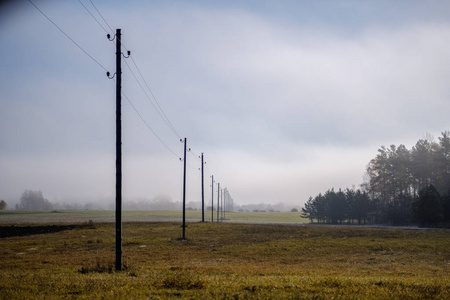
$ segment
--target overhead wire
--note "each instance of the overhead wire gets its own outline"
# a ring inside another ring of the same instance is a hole
[[[178,158],[180,157],[165,143],[163,141],[150,126],[145,120],[141,113],[137,109],[134,105],[130,100],[126,94],[122,93],[127,100],[138,115],[147,127],[164,146],[167,149],[172,153]],[[138,84],[148,99],[149,99],[153,106],[164,120],[164,118],[153,103],[146,92],[142,85],[139,81],[131,68],[126,60],[124,60],[128,68]],[[91,12],[83,3],[81,0],[79,0],[80,3],[89,14],[106,33],[108,33],[108,31],[97,19]],[[92,1],[90,0],[90,2],[107,26],[113,31],[111,27]],[[174,127],[166,123],[173,131]],[[133,62],[140,73],[140,72],[132,57]],[[127,47],[122,44],[125,48]],[[142,73],[141,76],[142,78]]]
[[[96,63],[106,71],[109,71],[102,65],[85,50],[77,43],[66,33],[49,17],[30,0],[28,0],[40,13],[68,38],[73,43],[89,57]],[[150,126],[136,108],[125,93],[122,92],[123,95],[127,100],[138,115],[147,127],[164,146],[172,153],[178,158],[180,157],[163,141]],[[80,0],[79,1],[80,3],[97,22],[101,26],[103,30],[107,31]],[[91,2],[95,8],[96,8],[92,1]],[[107,23],[103,17],[101,18]],[[133,75],[135,77],[134,72]],[[100,12],[99,13],[101,16]],[[127,65],[129,68],[128,64]]]
[[[187,163],[187,166],[192,169],[198,171],[198,168],[192,166]]]
[[[99,62],[93,57],[84,49],[76,42],[65,32],[49,17],[40,9],[30,0],[27,1],[34,6],[45,18],[49,21],[62,33],[74,44],[82,51],[92,60],[99,66],[106,71],[109,71]]]
[[[179,138],[181,137],[165,113],[154,94],[150,88],[141,71],[134,59],[132,55],[130,57],[134,65],[146,87],[153,99],[156,104],[154,104],[150,97],[147,93],[138,79],[134,74],[127,62],[128,69],[129,68],[133,75],[133,76],[138,83],[144,93],[155,109],[166,124],[175,135]],[[112,28],[103,16],[92,0],[89,0],[91,4],[111,31],[113,34],[114,30]],[[107,30],[98,22],[94,16],[90,13],[100,26],[107,32]],[[128,52],[128,49],[122,41],[122,45]]]
[[[107,26],[108,26],[111,31],[112,34],[115,31],[112,28],[100,12],[95,5],[92,0],[89,0],[92,5],[97,12],[103,20]]]
[[[191,153],[196,159],[201,160],[200,156],[195,153],[194,152],[191,148],[190,154]]]
[[[173,133],[179,138],[181,138],[173,125],[165,113],[141,72],[133,57],[131,56],[132,61],[147,89],[157,105],[155,105],[137,77],[134,73],[129,65],[125,60],[127,66],[130,71],[147,98],[163,120]],[[100,62],[91,55],[73,39],[46,14],[30,0],[27,1],[37,10],[54,26],[87,56],[105,71],[108,71]],[[156,133],[147,122],[128,97],[123,91],[122,94],[133,109],[146,126],[164,147],[176,157],[182,161],[179,155],[168,146]],[[108,31],[84,4],[81,0],[79,0],[80,3],[84,8],[104,31],[108,34]],[[114,31],[93,2],[92,0],[89,0],[92,5],[102,19],[111,31],[113,33]],[[206,165],[207,172],[211,175],[213,174]],[[190,151],[193,156],[199,159],[198,155]],[[193,169],[199,169],[189,165],[188,163],[187,166]],[[122,44],[127,51],[126,46],[122,43]]]
[[[161,106],[159,102],[150,88],[141,71],[134,59],[132,55],[130,57],[132,61],[134,66],[139,74],[140,77],[144,83],[153,100],[151,99],[149,95],[146,91],[138,78],[133,71],[129,64],[125,61],[126,64],[131,73],[145,95],[159,115],[173,133],[179,138],[181,137],[165,113]],[[89,0],[94,8],[108,27],[113,33],[113,30],[109,24],[103,16],[92,0]],[[105,32],[109,33],[108,32],[93,15],[80,0],[79,1],[83,6],[102,28]],[[128,52],[128,49],[122,41],[122,45]]]
[[[152,97],[156,104],[156,106],[154,105],[152,100],[151,99],[145,91],[141,85],[141,88],[150,102],[151,102],[155,109],[166,124],[173,132],[177,137],[181,139],[181,137],[165,113],[159,102],[155,96],[146,80],[137,64],[134,59],[133,55],[130,55],[131,61],[132,59],[133,64],[138,72],[140,77],[144,83],[148,91]],[[128,52],[128,49],[124,43],[122,41],[122,45]],[[136,76],[134,76],[137,82],[138,81],[139,81]],[[128,66],[130,70],[132,69]]]
[[[143,76],[138,66],[134,60],[133,56],[131,56],[131,59],[139,74],[146,86],[151,95],[158,107],[161,112],[161,114],[164,116],[161,116],[166,123],[171,129],[178,137],[178,138],[182,138],[181,137],[175,129],[173,125],[170,121],[169,119],[160,105],[157,99],[154,95],[147,82]],[[151,101],[149,97],[147,96],[149,99]]]
[[[209,170],[208,166],[209,165],[205,163],[205,169],[206,171],[209,175],[210,177],[214,174]]]
[[[164,117],[158,109],[150,98],[149,96],[131,68],[126,60],[125,59],[125,63],[130,71],[132,75],[140,87],[144,94],[150,102],[157,112],[162,119],[173,133],[179,138],[181,138],[174,128],[168,120],[167,117],[165,119]]]
[[[178,133],[168,117],[167,116],[158,101],[141,72],[133,57],[133,55],[130,55],[131,61],[132,59],[133,64],[138,72],[147,89],[154,100],[154,103],[153,101],[145,90],[144,88],[137,77],[132,70],[126,61],[126,63],[128,68],[132,74],[134,78],[147,98],[150,102],[161,118],[166,124],[173,133],[180,139],[181,139],[181,137],[179,133]],[[128,52],[128,49],[122,41],[122,45]]]
[[[187,156],[186,159],[186,164],[189,168],[197,170],[199,170],[199,169],[190,165],[187,161]],[[187,152],[191,154],[191,155],[195,155],[192,153],[192,149],[191,148],[187,148],[186,151]],[[180,138],[180,142],[184,143],[182,138],[181,140]],[[184,159],[182,158],[180,158],[180,161],[184,161]]]
[[[81,0],[78,0],[80,3],[85,9],[92,17],[103,30],[107,33],[109,33],[104,27],[91,12],[84,4]]]
[[[186,166],[190,168],[198,171],[199,169],[195,167],[190,165],[187,161],[186,159]],[[184,159],[182,158],[179,159],[181,160],[179,161],[184,162]]]
[[[136,108],[124,92],[122,90],[122,95],[123,95],[134,110],[147,127],[161,143],[161,144],[165,146],[165,148],[171,152],[175,156],[180,159],[180,156],[167,145],[156,133],[145,120],[143,117]]]

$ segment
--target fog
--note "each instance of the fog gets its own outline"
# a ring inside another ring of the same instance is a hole
[[[410,147],[427,132],[435,136],[448,129],[450,54],[447,50],[450,43],[450,5],[445,2],[410,1],[406,4],[388,1],[320,1],[309,3],[286,1],[266,2],[230,1],[217,3],[173,1],[133,1],[121,2],[93,1],[112,28],[122,28],[123,43],[132,53],[133,60],[123,59],[123,190],[125,209],[159,207],[166,203],[176,208],[182,200],[183,148],[180,138],[188,138],[187,202],[197,203],[201,201],[199,154],[205,154],[205,201],[211,201],[211,174],[215,179],[215,192],[219,183],[228,189],[238,205],[263,204],[267,207],[282,203],[286,210],[302,206],[306,199],[330,188],[358,187],[362,183],[366,165],[376,154],[380,145],[403,144]],[[115,195],[115,82],[107,78],[103,69],[75,45],[28,2],[21,3],[9,2],[0,9],[0,54],[4,57],[0,80],[0,196],[12,209],[25,189],[40,190],[53,204],[95,208],[112,208]],[[35,4],[56,24],[113,75],[115,68],[115,45],[106,38],[106,33],[77,1],[35,1]],[[147,84],[176,131],[172,132],[142,90]],[[100,18],[88,1],[83,1],[100,22]]]

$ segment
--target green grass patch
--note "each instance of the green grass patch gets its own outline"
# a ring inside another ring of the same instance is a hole
[[[0,224],[21,224],[26,223],[30,224],[45,223],[83,223],[91,220],[95,222],[115,222],[115,212],[111,210],[94,210],[52,211],[32,211],[10,210],[0,211]],[[307,223],[308,220],[300,217],[300,213],[284,212],[227,212],[221,222],[258,223]],[[170,210],[164,211],[126,211],[122,211],[122,217],[124,222],[182,222],[182,212]],[[198,222],[202,220],[202,211],[187,210],[185,219],[189,222]],[[211,222],[211,210],[205,213],[205,222]],[[214,211],[214,223],[218,214]]]
[[[186,240],[180,239],[182,233],[180,223],[158,222],[125,222],[123,226],[123,251],[124,271],[118,272],[114,271],[115,253],[115,227],[113,223],[94,223],[95,226],[79,226],[68,230],[24,236],[11,236],[0,239],[0,299],[57,299],[64,298],[95,299],[105,298],[112,299],[324,299],[450,299],[450,235],[448,230],[416,230],[383,228],[341,227],[271,224],[190,223],[186,231]]]

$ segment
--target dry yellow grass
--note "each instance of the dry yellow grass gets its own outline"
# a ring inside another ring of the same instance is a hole
[[[29,298],[48,299],[65,298],[94,299],[98,298],[121,299],[324,299],[450,299],[450,233],[444,230],[413,230],[401,229],[291,225],[270,225],[189,223],[186,232],[188,240],[180,240],[181,228],[179,223],[124,223],[123,228],[123,254],[126,271],[114,272],[114,224],[105,223],[53,233],[0,238],[0,299],[25,299]]]

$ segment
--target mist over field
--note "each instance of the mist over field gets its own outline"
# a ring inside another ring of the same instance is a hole
[[[140,198],[126,199],[123,200],[123,210],[182,210],[183,203],[179,201],[173,201],[169,196],[158,196],[151,199]],[[114,199],[101,199],[97,202],[85,202],[73,200],[72,202],[57,203],[51,203],[54,210],[115,210],[115,204]],[[300,205],[287,205],[283,203],[272,204],[262,203],[247,204],[241,205],[237,203],[233,207],[228,209],[228,211],[243,212],[289,212],[293,210],[300,211],[301,209]],[[198,202],[190,201],[186,203],[186,210],[202,210],[202,205],[201,201]],[[211,201],[204,204],[205,211],[209,213],[211,210]],[[9,209],[14,209],[17,203],[12,203]],[[214,205],[214,213],[217,209],[217,199]]]
[[[450,60],[450,4],[445,1],[288,1],[128,1],[7,1],[0,4],[0,55],[5,58],[0,65],[0,198],[13,210],[25,190],[42,191],[46,199],[57,206],[70,206],[74,208],[111,209],[115,196],[115,81],[107,78],[106,72],[115,73],[115,45],[105,37],[122,28],[123,53],[131,49],[131,57],[122,61],[123,181],[124,209],[178,209],[182,200],[183,146],[179,139],[187,138],[187,202],[197,209],[201,198],[200,155],[205,154],[205,203],[211,202],[211,187],[227,187],[235,202],[244,210],[290,210],[304,205],[309,198],[332,188],[359,188],[365,179],[366,167],[382,145],[405,145],[410,148],[428,133],[436,138],[448,128]]]

